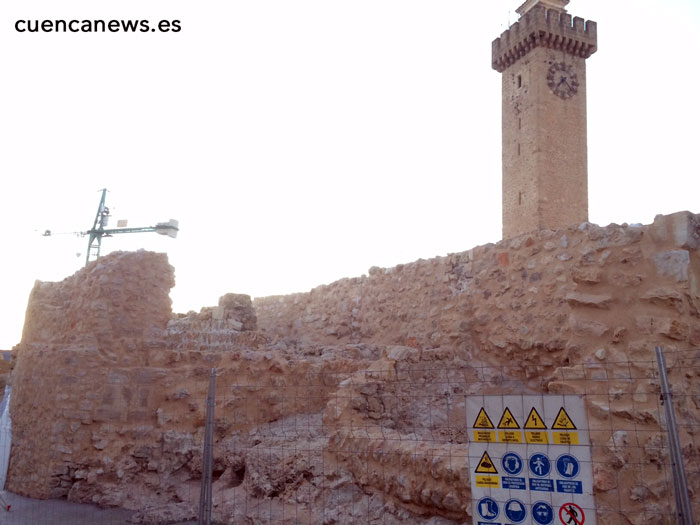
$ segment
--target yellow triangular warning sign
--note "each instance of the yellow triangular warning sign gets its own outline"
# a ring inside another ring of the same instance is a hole
[[[499,422],[498,427],[500,429],[519,429],[520,425],[518,423],[515,419],[508,407],[506,407],[502,416]]]
[[[576,430],[577,428],[569,416],[564,407],[561,407],[555,420],[553,426],[552,424],[552,429],[559,429]]]
[[[494,429],[494,426],[488,415],[482,406],[479,412],[474,423],[473,428],[483,428]]]
[[[485,451],[480,460],[474,473],[489,474],[497,474],[498,472],[493,463],[487,451]]]
[[[548,429],[542,418],[539,414],[537,410],[533,406],[524,425],[524,429]]]

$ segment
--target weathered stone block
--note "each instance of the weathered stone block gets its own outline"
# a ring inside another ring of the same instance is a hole
[[[651,229],[652,237],[659,242],[671,241],[677,248],[692,249],[696,249],[700,248],[700,215],[696,215],[687,211],[683,211],[668,215],[656,215]]]
[[[404,346],[390,346],[392,347],[387,347],[386,352],[388,358],[397,361],[404,361],[415,362],[419,361],[420,357],[420,351],[415,348]]]
[[[610,295],[604,294],[590,294],[575,292],[569,292],[564,299],[573,306],[584,306],[607,309],[613,299]]]
[[[576,266],[572,268],[572,275],[573,281],[577,283],[596,284],[601,281],[602,270],[600,268],[588,266]]]
[[[617,488],[618,484],[616,473],[612,469],[606,466],[596,464],[593,469],[594,483],[594,488],[596,492],[606,492],[611,490]]]
[[[677,282],[684,282],[688,280],[688,270],[690,262],[690,256],[688,251],[684,250],[673,250],[659,253],[653,256],[653,260],[656,266],[657,273],[661,276],[675,278]]]
[[[576,365],[578,366],[560,367],[555,370],[553,374],[553,378],[557,378],[566,381],[581,380],[586,379],[585,371],[582,365]]]
[[[642,362],[646,361],[649,362],[654,359],[654,348],[658,342],[654,340],[643,339],[630,342],[627,346],[627,352],[629,359]],[[638,331],[635,335],[641,335]]]
[[[673,307],[680,311],[681,309],[683,297],[679,291],[673,288],[667,287],[656,287],[645,292],[641,297],[643,299],[655,304]]]
[[[569,318],[569,325],[575,335],[586,336],[593,336],[600,337],[610,330],[609,326],[601,322],[572,315]]]
[[[257,318],[250,296],[243,294],[236,294],[230,293],[220,297],[218,306],[212,309],[212,317],[216,320],[234,320],[241,323],[241,329],[249,331],[257,329]]]
[[[239,331],[243,330],[244,324],[241,322],[237,320],[233,319],[229,319],[228,322],[228,327],[233,330]]]
[[[659,334],[663,335],[671,339],[682,341],[686,341],[689,338],[690,328],[688,324],[673,318],[659,318],[655,320],[655,325]]]
[[[635,321],[636,327],[640,333],[646,335],[650,335],[654,333],[654,317],[647,315],[641,315],[635,317]]]
[[[211,313],[211,318],[214,320],[221,320],[225,319],[225,311],[223,307],[221,306],[217,306],[212,308]]]
[[[700,327],[693,327],[691,330],[689,337],[689,344],[696,348],[700,346]]]

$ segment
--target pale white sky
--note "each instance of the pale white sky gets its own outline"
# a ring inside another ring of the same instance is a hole
[[[102,251],[143,248],[168,252],[178,282],[172,292],[175,312],[215,304],[222,293],[237,292],[260,296],[301,291],[347,276],[360,276],[372,265],[384,266],[461,251],[501,239],[500,75],[490,68],[491,41],[516,19],[519,0],[219,0],[199,1],[163,0],[25,0],[0,3],[0,174],[1,269],[0,276],[0,348],[8,349],[20,340],[27,298],[35,280],[60,280],[82,267],[88,239],[67,235],[43,238],[42,231],[70,232],[90,229],[103,186],[115,219],[128,218],[132,227],[177,218],[182,228],[177,240],[148,233],[105,238]],[[697,161],[699,109],[700,3],[696,0],[571,0],[569,12],[599,23],[599,51],[588,62],[590,219],[597,224],[651,222],[656,214],[686,210],[700,212]],[[16,19],[181,19],[182,32],[174,34],[19,34],[13,28]]]

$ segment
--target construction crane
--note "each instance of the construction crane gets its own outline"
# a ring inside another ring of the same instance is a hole
[[[119,222],[117,228],[107,229],[110,216],[110,210],[105,204],[107,189],[101,190],[102,194],[93,225],[91,229],[83,232],[74,232],[82,236],[88,236],[88,246],[85,265],[87,266],[92,258],[97,259],[100,255],[101,246],[103,237],[109,237],[115,234],[153,232],[171,237],[176,239],[179,228],[178,221],[173,219],[163,223],[158,223],[154,226],[140,227],[119,227]],[[48,236],[52,235],[51,230],[46,230],[43,235]]]

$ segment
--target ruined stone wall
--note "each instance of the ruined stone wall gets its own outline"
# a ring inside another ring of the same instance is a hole
[[[459,253],[384,269],[371,268],[368,276],[343,280],[316,288],[308,293],[254,299],[260,329],[272,335],[331,343],[367,341],[427,348],[449,347],[477,352],[481,358],[502,360],[504,354],[527,360],[545,350],[545,355],[564,351],[571,360],[580,360],[602,347],[630,348],[639,335],[667,343],[700,346],[700,333],[696,322],[700,308],[700,261],[698,257],[697,216],[682,213],[657,219],[653,225],[601,227],[586,223],[576,228],[525,235]]]
[[[145,252],[110,254],[60,283],[37,283],[30,297],[23,339],[14,352],[12,411],[14,435],[7,489],[35,497],[59,497],[142,510],[144,520],[192,518],[198,499],[206,390],[210,368],[217,368],[217,420],[215,436],[215,512],[222,522],[243,523],[265,519],[282,523],[290,513],[303,523],[345,523],[360,520],[441,524],[470,522],[471,510],[464,403],[466,394],[585,393],[594,451],[597,508],[622,512],[628,523],[665,523],[673,499],[667,479],[664,433],[652,347],[662,344],[669,352],[700,347],[700,217],[682,213],[656,219],[652,226],[591,226],[526,235],[461,253],[386,269],[372,268],[367,276],[342,280],[304,294],[256,299],[230,294],[199,313],[172,315],[168,294],[174,275],[164,256]],[[698,462],[693,433],[700,421],[697,351],[671,364],[672,387],[683,394],[677,401],[683,451],[690,465]],[[700,490],[700,478],[689,479],[694,493]],[[659,509],[651,520],[646,508]]]
[[[65,486],[58,477],[67,474],[70,469],[80,470],[81,460],[74,464],[63,460],[83,455],[71,446],[74,441],[99,453],[107,447],[97,427],[104,423],[140,422],[146,419],[149,410],[167,394],[154,387],[164,374],[150,361],[152,345],[162,345],[158,337],[170,319],[169,289],[173,284],[173,274],[164,255],[141,252],[132,255],[118,254],[101,260],[60,283],[36,283],[30,295],[22,341],[14,350],[15,366],[12,381],[14,391],[11,407],[14,446],[7,487],[15,486],[18,492],[40,497],[61,496]],[[99,423],[83,436],[93,422]],[[119,461],[116,455],[110,461]]]
[[[699,217],[686,212],[656,219],[653,225],[600,227],[589,224],[558,231],[541,231],[461,253],[384,270],[373,268],[369,276],[344,280],[295,296],[255,299],[259,326],[277,336],[329,341],[367,340],[416,348],[412,367],[432,362],[434,367],[444,366],[453,383],[467,385],[460,394],[586,393],[594,449],[596,498],[600,507],[623,511],[630,523],[657,523],[638,505],[641,497],[664,510],[673,496],[658,457],[665,455],[665,425],[658,406],[653,346],[660,345],[670,352],[700,347],[700,294]],[[385,379],[355,378],[326,415],[330,423],[360,418],[355,424],[366,430],[361,438],[342,428],[332,437],[339,456],[364,484],[396,495],[397,499],[426,504],[435,495],[415,493],[385,473],[390,470],[372,450],[385,450],[387,441],[401,444],[391,449],[402,466],[411,465],[419,473],[426,466],[411,453],[413,443],[376,424],[392,412],[385,404],[373,417],[351,400],[355,397],[371,399],[373,389],[380,389],[379,398],[404,398],[409,406],[415,406],[394,378],[402,366],[407,366],[406,358],[384,360]],[[697,352],[679,360],[671,370],[675,390],[682,393],[676,409],[683,415],[682,446],[691,468],[699,455],[692,430],[700,421]],[[433,506],[451,516],[467,502],[447,490]],[[479,375],[471,366],[491,365],[492,381]],[[463,425],[458,402],[451,418],[446,427]],[[431,383],[412,371],[413,390]],[[463,469],[440,476],[466,483]],[[461,457],[441,447],[440,457]],[[700,482],[695,475],[691,481],[694,491],[700,490]],[[383,471],[382,479],[371,479],[372,471]],[[367,450],[361,458],[350,451]]]
[[[184,315],[172,315],[168,293],[174,282],[172,269],[163,253],[112,253],[59,283],[36,283],[30,297],[22,341],[14,350],[16,365],[12,375],[13,443],[6,489],[35,498],[60,498],[139,510],[153,509],[159,519],[192,519],[198,500],[206,399],[210,369],[217,368],[217,444],[216,463],[218,488],[239,493],[231,500],[266,496],[272,475],[288,476],[288,472],[257,450],[243,457],[241,451],[251,443],[258,427],[301,414],[320,414],[340,380],[378,358],[378,349],[360,345],[327,348],[270,341],[266,335],[254,330],[257,321],[249,296],[225,294],[217,306]]]

